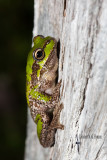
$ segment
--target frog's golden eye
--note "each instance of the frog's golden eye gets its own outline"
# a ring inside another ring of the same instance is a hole
[[[45,53],[44,53],[43,49],[39,48],[40,49],[36,49],[33,53],[33,58],[36,60],[41,60],[45,57]]]

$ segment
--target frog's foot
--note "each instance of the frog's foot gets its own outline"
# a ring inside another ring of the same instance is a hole
[[[59,123],[52,125],[49,127],[49,130],[54,129],[60,129],[64,130],[64,125]]]
[[[49,131],[51,129],[64,129],[64,125],[60,124],[59,120],[60,116],[60,113],[63,108],[63,106],[61,103],[60,106],[55,108],[53,114],[53,118],[51,123],[49,127]]]

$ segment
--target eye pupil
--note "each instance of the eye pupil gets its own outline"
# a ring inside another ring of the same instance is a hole
[[[42,51],[38,51],[36,55],[38,59],[39,58],[42,56],[43,52]]]
[[[43,59],[45,57],[45,53],[44,53],[43,49],[39,49],[41,48],[38,49],[33,52],[33,57],[35,60],[39,60],[39,61]]]

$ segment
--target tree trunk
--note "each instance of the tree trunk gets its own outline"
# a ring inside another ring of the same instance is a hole
[[[60,46],[59,69],[59,80],[62,79],[62,85],[60,91],[61,97],[61,101],[64,105],[64,109],[62,110],[60,118],[60,122],[65,126],[64,130],[57,130],[55,138],[55,145],[51,148],[45,149],[39,144],[36,133],[36,126],[31,118],[30,114],[28,114],[28,123],[25,154],[25,160],[50,160],[48,159],[57,160],[107,160],[107,0],[35,0],[35,6],[34,25],[33,36],[39,35],[50,36],[54,37],[58,40],[60,40]]]

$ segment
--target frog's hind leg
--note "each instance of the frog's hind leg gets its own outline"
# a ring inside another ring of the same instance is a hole
[[[58,106],[54,109],[52,117],[51,114],[44,112],[40,113],[40,118],[37,123],[37,133],[39,133],[38,135],[40,142],[43,147],[50,147],[54,145],[55,141],[55,135],[56,129],[64,129],[64,125],[60,124],[59,119],[61,110],[63,109],[63,105],[61,103],[61,106],[60,104],[58,108]],[[40,129],[41,127],[41,131]]]
[[[40,142],[43,147],[50,147],[54,145],[55,141],[55,135],[56,129],[55,128],[49,129],[49,127],[51,120],[50,116],[45,112],[43,112],[39,114],[40,116],[38,117],[40,117],[37,122],[37,131]]]

